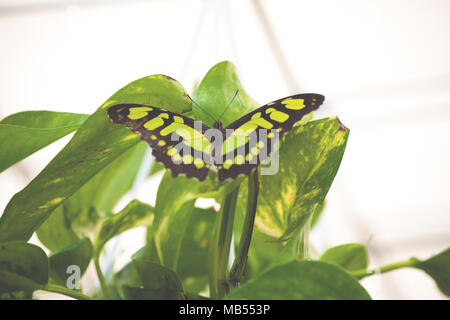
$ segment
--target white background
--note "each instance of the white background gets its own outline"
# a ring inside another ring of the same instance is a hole
[[[245,88],[261,104],[295,93],[316,92],[326,95],[326,101],[315,118],[337,115],[351,131],[341,168],[329,193],[326,211],[312,235],[313,243],[319,251],[341,243],[358,242],[368,245],[372,265],[377,266],[413,257],[426,258],[446,248],[450,242],[450,149],[450,0],[309,1],[260,1],[272,33],[265,28],[252,0],[168,1],[97,1],[0,0],[0,118],[22,110],[45,110],[92,113],[112,94],[127,83],[147,75],[161,73],[178,78],[189,92],[213,64],[226,59],[234,62]],[[444,298],[430,278],[417,270],[402,270],[369,278],[362,283],[375,299],[427,299]],[[69,139],[65,138],[0,174],[0,213],[14,194],[22,189],[46,164]],[[138,191],[139,199],[152,203],[158,181],[148,181]],[[142,237],[133,236],[134,242],[126,247],[140,248]]]

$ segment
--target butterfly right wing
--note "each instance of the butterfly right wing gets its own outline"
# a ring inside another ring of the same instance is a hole
[[[309,93],[311,94],[300,94],[291,96],[271,102],[245,115],[229,125],[225,128],[227,131],[221,152],[221,163],[218,167],[218,179],[222,181],[230,178],[233,179],[240,175],[248,175],[257,168],[260,163],[268,159],[274,148],[277,140],[284,134],[292,129],[296,122],[300,121],[305,115],[317,109],[324,102],[324,95]]]
[[[180,174],[184,174],[188,177],[196,178],[201,181],[205,179],[208,174],[211,162],[210,145],[211,143],[204,134],[208,127],[199,122],[187,117],[159,108],[147,105],[133,104],[118,104],[107,109],[108,115],[114,123],[125,125],[132,131],[140,136],[140,138],[148,143],[152,149],[152,153],[159,162],[163,163],[165,167],[169,169],[174,177]]]

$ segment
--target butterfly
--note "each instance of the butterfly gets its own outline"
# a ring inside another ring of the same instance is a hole
[[[316,109],[324,102],[324,95],[310,93],[290,96],[269,103],[243,116],[224,128],[220,121],[215,121],[212,129],[200,122],[185,116],[157,107],[139,104],[118,104],[110,107],[107,111],[109,117],[114,123],[124,125],[149,144],[156,159],[171,171],[173,178],[180,174],[203,181],[208,175],[209,170],[216,167],[219,181],[235,178],[239,175],[248,175],[255,170],[262,161],[267,160],[274,149],[275,142],[307,114]]]

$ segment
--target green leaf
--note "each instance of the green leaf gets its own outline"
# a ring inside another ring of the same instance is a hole
[[[357,243],[346,244],[337,246],[329,249],[321,256],[320,260],[326,262],[337,265],[347,270],[353,270],[366,269],[368,266],[368,255],[366,247],[364,245]]]
[[[117,299],[120,298],[125,298],[132,299],[132,296],[137,295],[137,297],[142,296],[141,299],[154,299],[156,295],[161,295],[160,291],[155,292],[151,290],[138,290],[142,285],[137,271],[134,262],[129,263],[118,272],[114,274],[113,278],[111,280],[110,287],[113,298]],[[151,245],[147,244],[132,255],[132,261],[138,260],[139,261],[153,261],[151,254],[152,254]]]
[[[138,273],[141,284],[144,288],[151,289],[160,289],[164,287],[171,291],[178,292],[182,292],[183,288],[181,283],[177,275],[174,271],[156,264],[149,261],[143,260],[133,260],[134,265]]]
[[[208,250],[210,243],[211,236],[217,214],[214,210],[197,208],[193,207],[190,220],[182,236],[178,265],[177,263],[177,272],[182,279],[190,277],[208,276]]]
[[[102,213],[110,213],[117,203],[127,191],[129,191],[133,184],[145,154],[149,146],[144,142],[140,142],[135,146],[126,151],[92,178],[64,203],[66,206],[70,206],[70,211],[75,213],[83,209],[93,207]]]
[[[323,202],[336,174],[343,156],[349,132],[336,117],[333,117],[310,122],[302,126],[296,127],[283,137],[279,151],[279,171],[274,175],[260,175],[260,192],[258,200],[258,209],[255,224],[260,231],[280,240],[286,240],[299,228],[303,228],[316,208]]]
[[[134,287],[126,285],[123,285],[121,289],[126,299],[131,300],[181,300],[185,297],[180,293],[176,293],[175,296],[167,296],[166,292],[162,290],[146,289],[147,288]]]
[[[140,281],[135,267],[131,261],[118,272],[114,274],[109,285],[112,295],[112,299],[121,299],[125,298],[122,289],[123,286],[129,286],[137,288],[141,287],[140,286]]]
[[[172,79],[161,75],[156,75],[140,79],[128,85],[117,92],[92,115],[86,120],[71,140],[36,178],[26,187],[12,198],[0,219],[0,241],[19,239],[24,240],[29,238],[32,234],[47,218],[54,209],[71,196],[95,175],[125,152],[140,142],[139,137],[123,126],[113,124],[108,118],[106,112],[107,108],[118,103],[144,103],[163,108],[180,113],[191,109],[191,102],[181,85]]]
[[[0,154],[0,172],[46,146],[75,130],[77,130],[88,117],[88,115],[82,114],[69,113],[45,111],[27,111],[14,114],[7,117],[0,121],[0,143],[1,147]]]
[[[73,212],[69,211],[69,220],[71,221],[71,225],[75,233],[82,238],[87,237],[90,239],[95,239],[96,233],[102,218],[105,216],[99,212],[95,207],[90,207],[88,208],[84,208],[77,212]]]
[[[76,241],[80,240],[79,236],[75,232],[72,227],[69,212],[65,206],[62,205],[57,208],[39,228],[36,232],[37,235],[42,244],[52,251],[56,251],[68,246]]]
[[[153,238],[159,262],[164,266],[176,270],[182,240],[194,203],[199,191],[202,187],[202,183],[195,179],[191,179],[181,176],[174,178],[167,171],[160,182],[156,196],[155,211],[155,220],[150,233]]]
[[[268,236],[256,229],[254,229],[249,251],[248,258],[248,267],[245,274],[245,279],[248,279],[260,273],[269,266],[277,259],[284,248],[283,243],[279,242],[274,242],[272,238]]]
[[[153,161],[151,167],[149,174],[149,176],[151,176],[163,170],[165,170],[165,168],[163,164],[157,161]]]
[[[44,288],[48,281],[49,273],[49,265],[47,257],[44,251],[37,246],[19,241],[13,241],[0,243],[0,293],[8,292],[21,291],[31,292],[35,290]]]
[[[182,278],[183,288],[185,289],[185,293],[194,294],[198,294],[203,293],[207,290],[209,283],[209,279],[207,275],[203,276],[201,276]],[[190,298],[187,299],[190,300]]]
[[[235,179],[235,180],[219,184],[217,179],[213,173],[203,182],[183,176],[179,176],[175,178],[171,176],[170,172],[166,172],[159,186],[155,206],[155,220],[149,234],[153,238],[148,240],[149,242],[153,241],[160,264],[176,271],[181,247],[183,241],[187,226],[191,218],[195,201],[198,197],[209,198],[219,198],[224,196],[238,186],[242,179]]]
[[[216,214],[211,210],[194,208],[187,229],[182,235],[182,246],[179,253],[178,267],[176,271],[182,281],[183,286],[187,292],[198,294],[206,289],[208,283],[207,268],[208,258],[207,256],[210,237]],[[135,280],[137,276],[135,269],[127,267],[120,271],[116,276],[115,286],[118,287],[118,284],[126,284],[135,287],[141,284]],[[154,256],[155,252],[151,243],[149,243],[132,255],[132,260],[144,260],[159,263],[158,258]],[[174,235],[174,241],[179,239],[179,235]]]
[[[282,250],[280,250],[280,254],[272,261],[271,267],[282,265],[294,261],[304,260],[307,258],[304,254],[305,245],[306,245],[303,232],[307,230],[303,228],[298,228],[293,234],[291,238],[281,244],[285,244]]]
[[[184,293],[184,298],[187,300],[210,300],[210,298],[205,297],[201,295],[196,294],[188,292]]]
[[[440,290],[446,295],[450,297],[450,247],[442,252],[426,260],[416,263],[415,267],[420,269],[424,271],[433,278]]]
[[[15,292],[0,294],[0,300],[29,300],[33,299],[33,293],[22,291],[17,291]]]
[[[155,296],[151,299],[178,299],[181,297],[184,290],[180,280],[175,272],[167,268],[146,260],[133,260],[133,264],[137,271],[141,284],[148,294],[152,292]]]
[[[63,286],[66,286],[68,274],[67,273],[67,268],[72,265],[75,265],[79,267],[81,272],[80,276],[84,274],[88,266],[93,254],[93,247],[91,242],[88,238],[84,238],[62,249],[51,254],[49,258],[50,268],[50,282],[56,284]]]
[[[39,228],[36,232],[39,239],[46,247],[53,251],[58,250],[78,240],[81,236],[90,237],[94,240],[92,235],[98,230],[100,219],[105,213],[109,213],[120,199],[132,186],[144,156],[148,148],[146,142],[141,142],[124,153],[103,169],[91,179],[54,211],[44,223]]]
[[[172,210],[165,212],[156,210],[157,214],[163,212],[164,212],[164,219],[163,223],[160,223],[154,230],[154,242],[159,262],[164,266],[177,271],[178,264],[180,260],[181,249],[188,225],[194,211],[194,200],[193,200],[183,204],[183,206],[176,211]],[[158,200],[155,207],[158,208]]]
[[[370,299],[369,295],[356,279],[348,274],[338,267],[327,263],[316,261],[293,261],[286,264],[275,267],[248,281],[232,291],[224,299],[246,299],[309,300],[336,299],[340,300],[349,299],[355,300],[366,299]]]
[[[215,121],[219,120],[226,126],[260,105],[248,95],[241,84],[236,73],[234,65],[228,61],[224,61],[217,64],[211,68],[202,80],[194,95],[194,101],[196,102],[192,107],[195,118],[202,121],[207,125],[211,127]],[[235,99],[233,99],[238,89],[239,91]]]
[[[102,223],[95,242],[95,252],[98,254],[101,249],[103,248],[104,244],[112,238],[125,231],[140,226],[148,226],[152,224],[154,217],[154,209],[152,206],[134,199],[122,210],[116,214],[113,215],[106,218]]]

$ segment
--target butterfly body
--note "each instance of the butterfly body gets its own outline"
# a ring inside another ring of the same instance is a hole
[[[213,124],[213,128],[216,129],[223,131],[224,127],[223,128],[223,123],[219,121],[215,121]]]
[[[235,121],[226,127],[219,121],[215,121],[211,129],[201,122],[164,109],[146,105],[132,104],[120,104],[112,106],[108,110],[109,118],[115,123],[125,125],[149,144],[157,161],[163,163],[171,172],[174,177],[181,174],[201,180],[206,178],[210,169],[215,168],[218,173],[219,181],[236,178],[240,174],[248,175],[257,168],[260,163],[269,157],[274,148],[276,140],[291,129],[305,115],[318,108],[324,102],[324,96],[317,94],[301,94],[277,100],[254,110]]]

